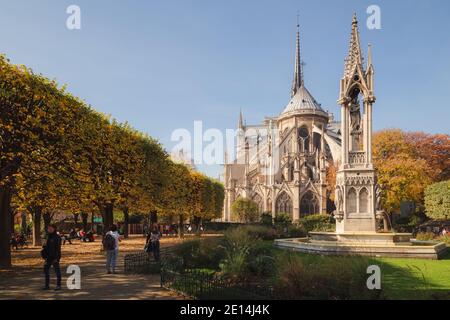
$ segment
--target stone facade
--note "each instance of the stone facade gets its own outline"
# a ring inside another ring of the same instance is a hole
[[[291,93],[291,100],[281,113],[275,117],[268,117],[259,125],[246,125],[241,111],[239,118],[237,140],[236,159],[230,163],[226,157],[224,166],[225,200],[223,221],[232,221],[231,206],[239,197],[253,199],[258,205],[261,212],[269,212],[273,215],[280,213],[289,213],[294,221],[303,216],[314,214],[325,214],[334,208],[327,208],[328,198],[327,190],[326,169],[330,162],[338,162],[341,154],[340,147],[340,125],[333,120],[333,115],[325,111],[322,107],[305,87],[300,56],[300,34],[297,30],[294,78]]]

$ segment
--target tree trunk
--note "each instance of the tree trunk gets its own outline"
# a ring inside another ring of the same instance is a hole
[[[10,227],[10,232],[11,234],[15,234],[15,219],[16,211],[15,211],[11,208],[9,209],[10,213],[10,220],[11,218]]]
[[[202,219],[198,217],[194,217],[194,222],[196,229],[196,236],[201,236],[201,231],[200,228]]]
[[[11,200],[11,193],[9,187],[1,187],[0,190],[0,268],[11,268],[11,254],[10,239],[11,235],[10,231],[11,227],[10,226],[11,220],[10,216],[11,212],[10,208]]]
[[[127,207],[123,209],[124,219],[124,227],[123,231],[124,233],[124,237],[126,240],[129,236],[129,210]]]
[[[179,217],[178,235],[180,239],[184,237],[184,218],[182,214],[180,214]]]
[[[103,208],[103,223],[104,227],[103,234],[104,236],[109,230],[110,232],[111,227],[113,224],[113,211],[114,207],[113,204],[106,204]]]
[[[27,214],[26,212],[22,212],[21,215],[21,233],[25,235],[27,235],[27,229],[28,225],[27,222]]]
[[[83,228],[86,232],[87,231],[88,225],[88,214],[86,213],[81,213],[82,222]],[[92,226],[93,228],[93,225]]]
[[[78,227],[79,213],[74,213],[73,215],[75,227],[76,228]]]
[[[47,212],[46,212],[41,216],[43,216],[44,224],[44,229],[45,231],[43,232],[47,232],[47,229],[50,224],[51,224],[53,215],[51,213]]]
[[[32,209],[33,219],[33,246],[41,246],[42,244],[41,231],[41,226],[42,208],[38,207]]]

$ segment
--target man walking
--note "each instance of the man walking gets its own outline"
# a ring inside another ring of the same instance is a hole
[[[60,268],[61,248],[61,238],[57,233],[57,229],[55,225],[49,225],[47,229],[47,240],[41,252],[42,257],[45,261],[44,267],[45,281],[45,285],[44,290],[50,290],[50,269],[53,265],[56,275],[57,279],[57,284],[55,288],[55,291],[61,290],[61,272]]]
[[[103,241],[103,245],[106,252],[106,266],[108,274],[115,273],[116,262],[119,250],[120,235],[117,230],[117,225],[112,225],[109,232],[107,232]]]

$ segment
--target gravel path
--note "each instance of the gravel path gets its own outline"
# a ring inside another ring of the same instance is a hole
[[[127,275],[123,273],[124,254],[139,250],[143,247],[144,239],[140,237],[135,237],[121,243],[121,250],[118,260],[117,274],[112,275],[106,274],[105,265],[105,257],[100,251],[100,243],[85,244],[78,243],[64,246],[61,263],[63,279],[62,281],[63,291],[42,291],[44,278],[42,267],[42,261],[39,257],[39,248],[28,248],[13,253],[13,262],[14,268],[10,270],[0,270],[0,299],[43,299],[56,300],[60,299],[67,300],[93,300],[138,299],[142,300],[165,299],[182,299],[176,294],[160,287],[160,280],[159,275]],[[68,275],[66,271],[69,264],[77,264],[81,270],[81,290],[69,290],[66,285]],[[178,241],[174,239],[163,239],[162,246],[172,245]],[[51,287],[55,285],[55,275],[51,269]]]

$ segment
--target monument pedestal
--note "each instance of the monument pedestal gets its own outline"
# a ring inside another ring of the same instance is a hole
[[[417,245],[410,240],[411,234],[381,233],[346,233],[342,234],[334,233],[311,233],[311,238],[287,239],[275,240],[275,246],[284,249],[306,253],[325,255],[360,256],[381,257],[408,258],[414,258],[438,260],[446,254],[447,250],[445,243],[433,244],[421,244]]]
[[[386,245],[394,245],[398,244],[405,245],[413,245],[410,241],[412,234],[406,233],[387,233],[365,232],[349,232],[341,233],[337,232],[333,233],[317,232],[313,232],[309,233],[312,241],[323,241],[344,243],[353,244],[363,244]]]

